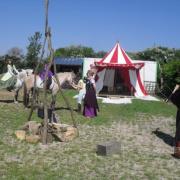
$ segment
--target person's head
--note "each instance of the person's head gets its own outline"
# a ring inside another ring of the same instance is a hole
[[[87,77],[92,77],[93,79],[94,75],[94,72],[90,70],[88,70],[87,73]]]
[[[44,64],[44,69],[47,69],[48,68],[48,64]]]
[[[9,58],[7,61],[8,64],[12,64],[12,62]]]
[[[95,67],[94,66],[93,64],[90,64],[90,67],[91,69]]]

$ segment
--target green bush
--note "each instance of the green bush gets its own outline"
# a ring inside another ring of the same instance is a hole
[[[164,86],[169,88],[169,89],[173,90],[173,89],[176,84],[180,84],[180,60],[173,60],[163,65],[163,74],[164,82]]]

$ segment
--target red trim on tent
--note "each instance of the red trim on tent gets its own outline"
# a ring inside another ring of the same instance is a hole
[[[110,52],[106,54],[104,58],[98,62],[95,63],[96,66],[101,67],[126,67],[130,69],[139,69],[143,67],[144,65],[144,63],[132,63],[130,58],[126,53],[120,46],[119,43],[115,43],[117,44],[112,48]],[[123,64],[122,65],[121,60],[117,58],[119,58],[118,54],[121,53],[122,53],[124,60],[122,62],[126,62],[127,63]],[[114,52],[110,60],[108,61],[110,62],[104,62],[109,55],[110,55],[113,50],[114,48]],[[119,47],[121,52],[119,52],[118,47]]]
[[[117,44],[113,55],[112,58],[111,58],[109,63],[118,63],[118,46]]]
[[[128,90],[131,91],[131,88],[132,86],[130,82],[129,70],[124,68],[119,68],[119,73],[121,74],[121,78],[123,78],[124,84],[127,88],[128,86]]]
[[[140,88],[144,95],[147,95],[147,93],[142,83],[140,76],[139,70],[136,70],[137,79],[139,84]]]
[[[132,60],[130,59],[122,48],[120,48],[124,58],[127,64],[134,64],[130,61]]]
[[[139,69],[144,66],[144,63],[139,63],[125,64],[110,63],[103,63],[99,64],[95,63],[96,66],[99,67],[105,67],[103,68],[108,67],[122,67],[132,69],[137,69],[136,66],[140,66],[139,67],[138,69]]]
[[[141,79],[139,71],[144,65],[145,64],[141,62],[137,63],[132,63],[132,61],[128,55],[126,53],[120,46],[119,43],[116,43],[116,44],[109,53],[107,53],[105,57],[101,60],[100,61],[95,63],[98,69],[98,72],[102,71],[105,68],[122,68],[124,73],[123,76],[124,74],[125,85],[131,89],[133,87],[134,93],[136,91],[135,87],[134,87],[130,84],[130,78],[128,73],[127,73],[129,69],[131,69],[136,70],[137,80],[138,83],[141,90],[144,95],[147,95],[147,93],[141,81]],[[109,61],[108,62],[104,62],[112,52],[114,50],[112,57],[109,57]],[[97,74],[96,80],[96,82],[99,78]],[[119,53],[122,53],[122,55],[119,55]],[[117,59],[119,58],[123,58],[123,60],[121,59]],[[120,51],[117,49],[120,48]],[[124,64],[121,63],[123,62]]]

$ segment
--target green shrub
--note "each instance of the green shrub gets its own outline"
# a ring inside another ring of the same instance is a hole
[[[172,91],[173,89],[176,84],[180,84],[180,60],[173,60],[163,65],[163,74],[164,82],[164,86],[170,88]]]

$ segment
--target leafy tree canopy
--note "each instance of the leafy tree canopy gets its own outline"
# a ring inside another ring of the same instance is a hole
[[[88,47],[79,45],[77,46],[71,46],[57,49],[55,52],[55,57],[82,57],[80,58],[87,57],[100,57],[102,58],[105,54],[107,52],[101,51],[97,52],[97,53],[90,47]]]
[[[170,61],[170,62],[163,65],[163,73],[164,81],[165,85],[170,87],[172,89],[174,88],[175,84],[180,84],[180,60],[174,60]]]
[[[171,60],[175,58],[177,54],[176,54],[178,50],[172,49],[165,47],[156,47],[152,48],[149,48],[141,52],[138,52],[137,54],[138,58],[144,60],[157,61],[161,63],[161,64],[166,63]],[[180,59],[180,56],[179,57]]]
[[[34,32],[36,33],[32,36],[28,38],[29,42],[29,45],[27,47],[26,64],[26,67],[30,68],[35,69],[36,65],[37,65],[38,59],[40,52],[40,51],[42,47],[41,40],[42,34],[39,32]]]

